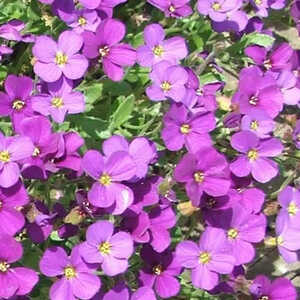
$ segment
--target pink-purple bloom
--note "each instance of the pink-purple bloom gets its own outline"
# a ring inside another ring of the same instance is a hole
[[[47,36],[40,36],[37,38],[32,50],[36,61],[34,64],[34,72],[46,82],[54,82],[58,80],[63,76],[71,80],[79,79],[84,75],[88,67],[88,61],[83,55],[79,53],[83,45],[83,38],[78,34],[72,31],[65,31],[60,34],[57,43],[51,38]]]
[[[80,254],[87,263],[100,264],[103,271],[106,275],[113,276],[125,272],[128,267],[128,260],[133,253],[133,241],[131,237],[128,233],[120,231],[114,234],[114,228],[113,224],[107,221],[98,221],[89,227],[86,234],[86,242],[83,242],[80,246]]]
[[[149,75],[153,83],[146,89],[146,93],[149,98],[153,101],[160,101],[170,99],[174,100],[176,102],[181,102],[185,96],[186,90],[185,84],[186,84],[188,79],[188,75],[184,68],[177,65],[174,65],[168,61],[164,60],[154,65],[152,71]]]
[[[231,144],[234,149],[242,153],[230,165],[230,170],[237,176],[242,177],[247,176],[251,173],[254,179],[262,183],[268,182],[278,174],[278,165],[272,160],[268,157],[275,157],[278,155],[280,155],[283,150],[283,146],[279,140],[275,138],[271,138],[260,140],[253,132],[249,131],[242,131],[233,135],[231,139]]]
[[[182,37],[176,36],[165,40],[165,32],[163,28],[158,24],[151,24],[146,26],[144,30],[144,37],[145,45],[140,46],[137,50],[137,61],[141,66],[146,67],[151,67],[155,64],[163,60],[176,64],[182,59],[186,57],[188,53],[188,50],[185,41]]]
[[[95,275],[96,265],[92,265],[85,262],[81,257],[79,253],[79,245],[73,248],[70,256],[68,256],[64,249],[56,246],[52,246],[45,251],[40,261],[40,269],[43,274],[49,277],[60,277],[50,288],[49,297],[52,300],[69,299],[75,300],[76,298],[83,299],[90,299],[97,293],[101,286],[101,282],[98,276]]]
[[[22,245],[18,242],[12,237],[5,234],[0,234],[0,239],[0,298],[8,299],[13,296],[22,296],[30,293],[33,288],[37,283],[39,278],[37,273],[31,269],[24,267],[13,267],[12,264],[16,262],[22,258],[23,254],[23,250]]]
[[[189,5],[189,0],[147,0],[148,2],[157,8],[164,12],[165,16],[168,17],[174,17],[178,18],[182,17],[186,17],[192,14],[192,9]]]
[[[136,57],[136,51],[128,44],[120,43],[124,37],[126,32],[126,27],[121,21],[114,19],[108,18],[99,25],[95,34],[91,32],[87,32],[83,33],[84,43],[83,53],[87,58],[92,59],[99,58],[99,60],[102,64],[104,73],[111,79],[114,81],[120,81],[124,75],[123,67],[135,65]]]
[[[176,258],[182,266],[191,270],[191,278],[194,286],[202,289],[211,290],[219,283],[219,274],[230,274],[232,271],[235,264],[235,259],[231,252],[226,240],[226,236],[223,231],[216,228],[207,227],[201,236],[198,244],[192,241],[183,241],[178,244],[176,248]]]

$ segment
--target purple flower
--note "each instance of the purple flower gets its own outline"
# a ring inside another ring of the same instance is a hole
[[[118,20],[109,18],[102,22],[99,26],[95,34],[91,32],[83,32],[84,42],[83,54],[88,58],[93,59],[99,57],[100,61],[103,65],[103,71],[108,77],[114,81],[120,81],[124,75],[123,66],[133,66],[136,60],[136,52],[130,45],[119,42],[125,37],[126,28],[124,24]]]
[[[291,223],[283,214],[279,214],[276,219],[276,228],[275,226],[276,233],[276,237],[272,241],[274,245],[277,245],[279,252],[285,261],[289,263],[295,262],[299,260],[300,240],[300,235],[299,226],[293,227]]]
[[[192,14],[192,10],[188,3],[191,0],[147,0],[147,2],[164,12],[165,16],[168,17],[174,17],[178,18],[182,17],[186,17]]]
[[[18,295],[22,296],[30,293],[33,288],[37,283],[39,278],[36,272],[28,268],[24,267],[17,267],[13,268],[11,264],[18,261],[22,257],[23,253],[23,249],[21,244],[17,242],[14,238],[8,235],[0,235],[0,297],[1,298],[7,299],[13,296]]]
[[[132,300],[157,300],[157,299],[153,290],[150,288],[146,286],[144,286],[139,288],[132,294],[131,299]]]
[[[200,14],[207,16],[208,15],[213,21],[220,22],[225,21],[228,13],[239,8],[242,4],[240,0],[208,0],[202,1],[204,0],[199,0],[197,4],[197,8]]]
[[[0,131],[0,187],[7,188],[11,187],[18,182],[20,175],[20,170],[18,162],[31,156],[34,150],[34,147],[31,141],[28,137],[17,137],[19,136],[11,137],[7,137],[3,136]]]
[[[69,27],[73,28],[74,32],[81,34],[82,33],[86,30],[89,31],[95,32],[97,28],[101,22],[101,20],[96,11],[94,10],[84,9],[80,9],[82,10],[76,10],[74,13],[74,20],[69,20],[71,21],[67,22]]]
[[[173,64],[177,64],[180,60],[186,57],[188,53],[188,50],[185,41],[182,37],[176,36],[169,39],[165,40],[165,33],[162,27],[158,24],[151,24],[146,26],[144,30],[144,35],[145,45],[141,46],[137,49],[137,61],[141,66],[146,67],[151,67],[155,64],[163,60],[169,61]]]
[[[50,83],[47,85],[48,89],[48,94],[44,93],[33,97],[32,102],[32,106],[33,110],[41,114],[46,116],[51,115],[52,119],[56,122],[61,123],[63,122],[67,114],[75,114],[83,112],[85,109],[85,103],[84,96],[81,92],[77,91],[73,91],[73,82],[63,77],[59,80],[53,83]]]
[[[28,158],[22,161],[22,175],[27,178],[36,179],[46,179],[47,177],[46,170],[44,165],[50,155],[56,153],[58,145],[58,135],[51,132],[51,125],[50,121],[46,118],[42,116],[34,116],[36,117],[27,118],[21,123],[20,130],[21,135],[29,137],[34,145],[34,149],[32,155]]]
[[[153,147],[146,138],[142,137],[135,138],[130,144],[127,141],[124,137],[115,135],[104,141],[103,146],[102,144],[103,149],[103,153],[108,157],[117,151],[123,151],[128,153],[136,164],[136,168],[135,181],[142,178],[146,176],[148,170],[148,166],[154,159],[156,155],[156,150],[154,145]]]
[[[279,278],[275,279],[272,283],[266,276],[262,275],[258,275],[254,280],[250,287],[250,291],[254,298],[254,300],[266,299],[271,300],[283,300],[281,299],[290,300],[297,300],[297,292],[295,288],[290,280],[286,278]]]
[[[241,129],[245,131],[251,131],[256,134],[259,138],[268,138],[275,127],[275,123],[272,118],[268,116],[265,112],[265,111],[257,109],[252,109],[248,114],[244,115],[241,121]]]
[[[83,261],[79,254],[79,246],[74,247],[70,256],[68,256],[63,248],[54,246],[47,249],[44,253],[40,261],[40,270],[45,276],[52,277],[61,276],[51,287],[49,295],[51,300],[70,299],[75,299],[75,297],[81,299],[90,299],[95,295],[100,288],[101,282],[98,276],[94,275],[95,267],[94,265],[90,265]]]
[[[19,77],[15,75],[8,75],[5,81],[4,86],[6,93],[0,92],[0,116],[10,116],[12,123],[13,121],[14,130],[18,132],[19,130],[20,124],[24,118],[29,117],[33,115],[33,111],[31,105],[31,95],[33,88],[33,82],[31,78],[26,76],[21,76]]]
[[[255,257],[255,249],[252,243],[257,243],[262,241],[265,236],[267,222],[266,217],[262,214],[252,214],[240,205],[236,204],[235,206],[226,210],[221,210],[217,213],[215,213],[211,216],[207,215],[207,222],[210,226],[222,228],[226,234],[227,240],[231,248],[231,252],[234,256],[236,260],[235,265],[239,265],[248,263]]]
[[[240,73],[239,89],[234,95],[232,101],[239,105],[240,113],[246,114],[250,111],[256,108],[263,110],[272,118],[276,117],[283,108],[283,97],[277,84],[275,79],[269,74],[263,75],[262,71],[258,67],[254,66],[249,68],[244,68]]]
[[[114,230],[113,224],[107,221],[99,221],[89,226],[86,235],[86,241],[80,245],[80,253],[84,260],[89,263],[100,263],[104,273],[109,276],[113,276],[125,272],[128,267],[128,259],[133,253],[133,240],[129,234],[121,231],[113,234]]]
[[[83,38],[78,34],[72,31],[65,31],[59,35],[58,42],[56,42],[51,38],[47,36],[39,36],[36,41],[32,49],[36,61],[34,65],[34,72],[46,82],[54,82],[58,80],[63,76],[72,80],[82,78],[88,67],[88,60],[82,55],[78,53],[82,47],[83,43]]]
[[[175,169],[174,176],[176,181],[186,183],[185,187],[188,195],[194,206],[198,206],[201,197],[204,192],[212,196],[220,196],[224,195],[228,192],[231,182],[227,177],[228,169],[228,165],[226,159],[213,148],[203,148],[203,149],[194,154],[189,153],[185,154],[178,164]]]
[[[103,157],[98,151],[90,150],[84,154],[82,161],[82,168],[86,173],[96,180],[88,194],[88,199],[94,206],[107,208],[115,204],[116,206],[116,214],[121,214],[133,203],[133,194],[130,188],[119,182],[131,179],[136,173],[136,165],[133,160],[129,155],[129,154],[123,151],[116,151],[107,158]]]
[[[0,188],[0,235],[7,234],[13,236],[22,229],[25,223],[25,220],[23,215],[18,209],[24,205],[28,203],[29,199],[26,190],[21,181],[19,181],[13,186],[9,188]]]
[[[280,211],[279,216],[285,218],[286,222],[290,222],[290,226],[297,227],[295,228],[300,228],[300,218],[299,220],[300,212],[300,191],[290,186],[287,186],[279,193],[278,198],[279,202],[281,206],[282,207]]]
[[[237,10],[232,10],[226,14],[226,20],[219,22],[213,21],[212,24],[213,29],[217,32],[226,32],[224,31],[240,32],[245,29],[245,28],[248,23],[248,18],[247,14],[243,11]]]
[[[195,242],[189,241],[184,241],[179,243],[176,248],[176,257],[181,265],[186,268],[192,269],[191,277],[193,285],[198,288],[209,290],[213,289],[219,282],[219,274],[230,274],[232,271],[235,263],[235,259],[230,253],[230,248],[227,247],[226,237],[223,231],[217,228],[207,227],[205,231],[202,234],[198,246]]]
[[[120,281],[102,297],[98,297],[91,300],[122,300],[129,300],[130,298],[129,290],[124,281]]]
[[[285,104],[290,105],[300,105],[300,88],[298,87],[297,76],[294,75],[292,71],[287,70],[283,70],[280,74],[277,79],[277,83],[280,88],[283,95],[284,101]]]
[[[296,148],[300,149],[300,121],[299,119],[296,123],[296,125],[293,132],[293,138]]]
[[[162,298],[167,298],[178,295],[180,289],[180,285],[178,281],[175,277],[181,273],[181,268],[173,253],[168,250],[162,253],[158,253],[154,251],[149,245],[145,245],[141,251],[141,256],[145,263],[145,267],[140,271],[139,275],[139,279],[142,285],[152,288],[153,287],[158,295]]]
[[[273,178],[278,174],[278,167],[276,163],[272,160],[268,159],[268,157],[275,157],[280,154],[283,150],[283,146],[279,140],[275,138],[271,138],[260,140],[253,132],[249,131],[242,131],[233,135],[231,139],[231,144],[234,149],[242,153],[237,159],[230,164],[230,170],[237,176],[242,177],[247,176],[251,173],[254,179],[261,183],[265,183],[269,181]]]
[[[191,115],[183,104],[172,104],[169,111],[165,114],[164,119],[164,127],[161,134],[165,144],[168,149],[172,151],[178,151],[185,145],[188,150],[195,152],[200,149],[211,144],[211,140],[208,134],[211,131],[215,128],[215,116],[211,113],[200,113]]]
[[[186,90],[185,85],[188,79],[188,75],[184,68],[178,66],[171,63],[167,61],[161,61],[153,66],[153,70],[149,75],[153,83],[153,84],[146,89],[146,93],[149,98],[153,101],[158,101],[165,100],[169,98],[177,102],[181,102],[185,96]]]
[[[80,3],[85,7],[89,9],[95,9],[102,5],[110,7],[114,7],[121,3],[123,3],[127,1],[128,0],[92,0],[94,1],[86,0],[79,0]]]
[[[274,72],[279,72],[283,70],[288,68],[289,64],[288,63],[290,60],[293,53],[293,49],[291,47],[288,43],[282,43],[273,51],[269,54],[267,54],[267,49],[263,47],[255,45],[254,46],[250,46],[245,49],[245,54],[253,59],[253,60],[257,65],[261,66],[266,70]]]

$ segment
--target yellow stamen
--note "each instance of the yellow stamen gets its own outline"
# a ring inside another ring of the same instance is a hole
[[[202,252],[199,257],[199,259],[200,263],[205,264],[209,263],[211,261],[211,257],[210,253],[206,252]]]
[[[232,228],[230,229],[229,229],[227,233],[227,237],[230,239],[236,239],[238,235],[238,230],[233,228]]]
[[[262,0],[254,0],[255,4],[257,5],[261,5],[262,4]]]
[[[79,25],[81,26],[85,26],[87,24],[87,20],[83,17],[81,17],[83,16],[79,17],[78,22]]]
[[[258,157],[258,151],[255,149],[251,149],[253,150],[250,150],[247,154],[248,159],[251,161],[255,161]]]
[[[71,266],[69,266],[65,268],[64,271],[64,276],[67,277],[65,278],[69,280],[77,276],[75,268]]]
[[[198,183],[202,183],[204,179],[204,173],[200,171],[196,172],[195,172],[193,176],[195,181]]]
[[[268,70],[272,68],[272,63],[270,59],[266,59],[268,60],[265,60],[263,64],[266,70]]]
[[[173,5],[170,5],[168,9],[170,13],[171,11],[171,13],[175,12],[176,9],[175,8]]]
[[[290,202],[290,203],[287,210],[288,210],[289,215],[294,216],[296,215],[299,209],[295,203],[294,202]]]
[[[212,6],[212,9],[216,11],[218,11],[222,8],[221,7],[220,3],[216,2],[214,2]]]
[[[159,45],[158,45],[154,47],[153,50],[154,55],[161,57],[163,55],[164,51],[163,47]]]
[[[160,275],[162,272],[162,267],[159,263],[159,265],[154,266],[152,270],[155,275]]]
[[[110,176],[106,173],[103,173],[99,180],[100,183],[105,186],[109,186],[110,185],[112,180]]]
[[[12,108],[18,111],[19,111],[25,106],[25,102],[17,99],[13,102]]]
[[[37,147],[35,147],[33,152],[32,156],[36,157],[39,156],[40,152],[40,149]]]
[[[3,273],[7,271],[9,269],[10,265],[5,262],[0,262],[0,272],[4,272]]]
[[[108,46],[103,46],[105,47],[101,47],[99,50],[99,53],[101,57],[104,57],[108,55],[110,51],[110,50]]]
[[[56,55],[55,59],[55,63],[60,66],[64,66],[67,63],[68,59],[67,55],[61,52],[57,52]]]
[[[252,121],[250,125],[251,129],[256,131],[258,129],[259,125],[258,121],[257,120],[253,120],[255,121]]]
[[[102,255],[108,255],[110,253],[111,249],[111,244],[108,242],[102,242],[99,247],[99,251],[100,251]]]
[[[63,100],[61,97],[54,97],[51,102],[52,106],[57,107],[55,108],[60,108],[64,105]]]
[[[180,128],[180,132],[183,134],[188,134],[190,131],[190,125],[188,124],[182,124]]]
[[[170,90],[171,90],[172,86],[169,82],[165,81],[164,80],[160,86],[162,90],[166,92]]]
[[[10,161],[10,155],[8,151],[1,151],[0,154],[0,161],[5,162],[3,163],[8,162]]]

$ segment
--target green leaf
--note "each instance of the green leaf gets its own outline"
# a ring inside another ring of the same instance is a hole
[[[253,44],[265,47],[268,47],[272,45],[275,40],[275,38],[271,36],[265,34],[257,33],[252,33],[248,35],[247,35],[245,39],[246,39],[246,43],[245,45],[246,47]]]
[[[118,97],[118,98],[121,102],[116,111],[113,115],[112,119],[112,125],[116,127],[118,127],[121,125],[130,118],[130,116],[134,108],[134,105],[135,99],[134,95],[131,95],[126,98],[123,96]]]

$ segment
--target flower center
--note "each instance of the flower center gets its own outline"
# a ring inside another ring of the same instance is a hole
[[[100,183],[105,186],[109,186],[110,185],[112,180],[110,176],[106,173],[103,173],[99,180]]]
[[[296,215],[298,211],[298,207],[297,206],[294,202],[290,202],[290,203],[287,210],[288,210],[289,215],[294,216]]]
[[[254,149],[253,149],[251,150],[247,153],[247,156],[250,161],[255,161],[258,157],[258,151]]]
[[[227,237],[230,239],[236,239],[238,235],[238,230],[233,228],[232,228],[230,229],[229,229],[227,233]]]
[[[215,199],[211,198],[210,198],[206,200],[206,207],[210,209],[214,207],[216,204],[217,203]]]
[[[79,17],[78,22],[79,25],[81,26],[85,26],[87,24],[87,20],[83,17],[81,17],[83,16]]]
[[[102,255],[106,255],[110,254],[111,248],[111,244],[108,242],[102,242],[99,247],[99,251],[100,251]]]
[[[166,92],[170,90],[172,86],[168,81],[163,81],[161,85],[160,86],[163,91]]]
[[[261,5],[262,4],[262,0],[254,0],[255,4],[257,5]]]
[[[215,1],[212,5],[212,9],[216,11],[217,11],[221,9],[221,7],[220,3],[216,2]]]
[[[162,265],[159,264],[159,265],[154,266],[152,269],[153,273],[156,275],[160,275],[161,274],[163,270],[162,269]]]
[[[55,63],[60,66],[64,66],[67,63],[68,59],[67,55],[62,52],[57,52],[56,55],[55,59]]]
[[[64,105],[63,100],[61,97],[54,97],[51,102],[52,106],[57,107],[55,108],[60,108]]]
[[[249,103],[250,104],[254,106],[256,106],[258,103],[258,97],[256,96],[252,96],[251,98],[250,96]]]
[[[10,155],[8,151],[1,151],[0,154],[0,161],[4,162],[5,163],[10,161]]]
[[[190,131],[190,125],[188,124],[182,124],[180,128],[180,132],[183,134],[188,134]]]
[[[284,241],[282,237],[280,236],[279,235],[276,239],[276,244],[280,246],[284,243]]]
[[[25,102],[17,99],[13,102],[12,108],[18,111],[19,111],[25,106]]]
[[[258,299],[259,300],[269,300],[269,297],[267,296],[263,296]]]
[[[206,252],[201,252],[203,253],[200,253],[199,259],[200,263],[205,264],[209,263],[211,261],[211,257],[210,253]]]
[[[107,56],[109,54],[110,50],[108,46],[104,46],[100,48],[99,51],[100,56],[103,57]]]
[[[4,272],[3,273],[7,271],[9,269],[10,265],[5,262],[0,262],[0,272]]]
[[[204,173],[200,171],[196,172],[195,172],[193,176],[195,181],[198,183],[202,183],[204,179]]]
[[[259,125],[258,121],[256,120],[255,120],[251,122],[250,126],[252,130],[256,131],[258,129]]]
[[[158,45],[154,47],[153,50],[154,55],[161,57],[163,55],[164,51],[163,47],[160,45]]]
[[[176,9],[175,8],[173,5],[170,5],[168,9],[170,13],[171,11],[171,13],[175,12]]]
[[[268,59],[263,62],[263,66],[264,66],[266,70],[268,70],[272,68],[272,64],[270,59]]]
[[[36,157],[39,156],[40,152],[40,149],[37,147],[35,147],[33,152],[32,156]]]
[[[69,266],[65,268],[64,271],[64,275],[68,280],[73,278],[76,277],[77,273],[76,275],[76,271],[74,267],[70,266]]]

